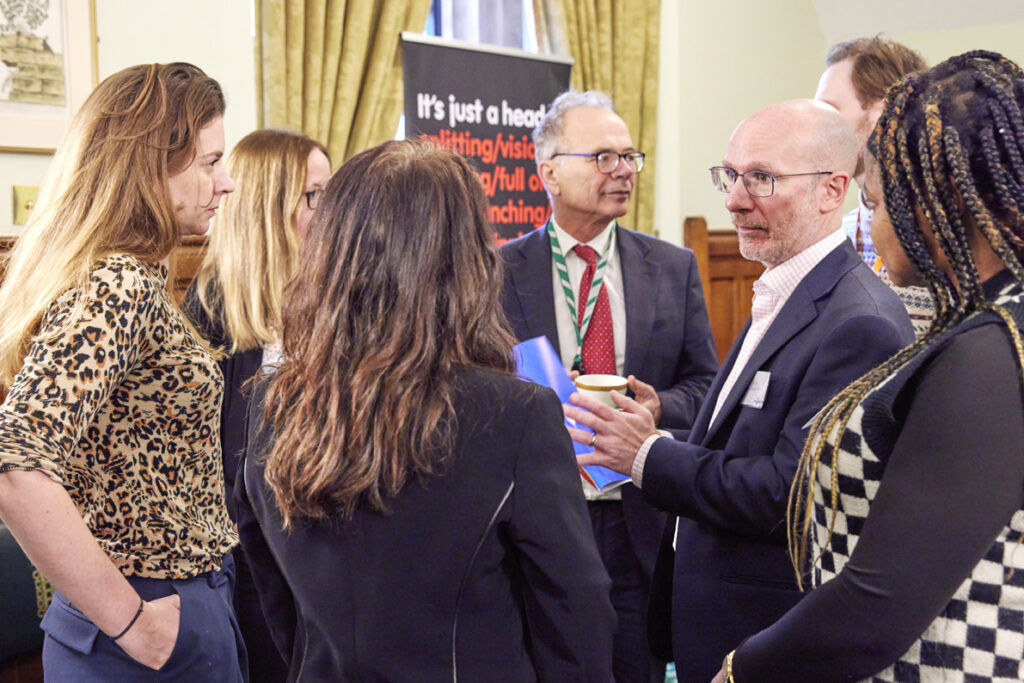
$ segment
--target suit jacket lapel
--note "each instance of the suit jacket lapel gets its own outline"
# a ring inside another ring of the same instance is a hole
[[[650,248],[640,239],[620,226],[616,232],[616,248],[618,249],[625,305],[626,321],[625,354],[623,371],[625,375],[633,374],[638,375],[642,374],[642,365],[652,332],[657,302],[652,295],[656,290],[656,267],[646,259]]]
[[[713,433],[725,418],[740,402],[756,372],[787,342],[818,316],[814,304],[814,300],[798,287],[790,297],[757,346],[737,378],[723,404],[709,433]]]
[[[726,379],[735,363],[739,351],[751,325],[750,319],[748,319],[729,352],[711,385],[692,428],[690,433],[689,442],[702,445],[714,433],[709,431],[711,417],[719,395]]]
[[[506,265],[512,280],[526,324],[527,334],[523,339],[546,335],[556,350],[560,349],[554,307],[556,305],[552,283],[552,262],[551,247],[543,227],[532,232],[518,247],[520,259]]]
[[[737,406],[757,371],[784,345],[817,317],[816,301],[831,291],[842,277],[857,264],[859,258],[848,240],[833,250],[802,279],[760,341],[739,375],[708,433],[709,438],[730,412]]]

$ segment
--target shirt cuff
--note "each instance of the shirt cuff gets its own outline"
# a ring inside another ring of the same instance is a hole
[[[639,488],[642,488],[642,481],[644,465],[649,451],[656,440],[666,435],[662,432],[656,432],[647,438],[639,448],[633,462],[630,473],[633,484]]]

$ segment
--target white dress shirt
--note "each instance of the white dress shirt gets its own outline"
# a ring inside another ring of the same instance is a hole
[[[736,387],[735,383],[756,348],[797,286],[825,257],[846,240],[845,232],[840,228],[782,263],[767,269],[754,284],[755,296],[765,296],[770,304],[757,321],[756,326],[753,321],[727,378],[717,398],[716,406],[708,426],[713,426],[718,412],[731,391],[746,390],[746,387]],[[631,477],[635,485],[641,486],[644,466],[648,453],[653,443],[664,434],[653,434],[643,443],[638,451],[631,470]]]
[[[616,372],[621,375],[624,367],[626,332],[626,316],[621,265],[616,245],[611,242],[608,263],[605,269],[603,283],[608,296],[612,320],[615,355]],[[556,326],[558,335],[560,356],[567,370],[571,369],[577,350],[575,327],[555,265],[552,259],[552,285],[554,293]],[[574,304],[578,301],[580,280],[586,267],[586,262],[572,250],[580,242],[563,230],[552,217],[552,222],[564,257],[574,297]],[[585,244],[598,252],[598,262],[611,237],[613,221],[594,238]]]
[[[608,263],[604,271],[603,284],[608,296],[613,328],[616,372],[622,376],[624,367],[626,332],[626,316],[621,264],[616,246],[613,240],[610,244]],[[576,329],[555,264],[552,258],[552,285],[554,294],[556,326],[560,356],[567,371],[571,369],[577,352]],[[552,223],[564,257],[574,297],[574,306],[579,298],[579,284],[587,263],[572,250],[580,242],[563,230],[552,217]],[[581,478],[585,496],[589,500],[621,500],[621,492],[617,487],[603,494],[585,480]],[[593,248],[598,254],[598,262],[611,238],[614,219],[596,236],[585,244]]]

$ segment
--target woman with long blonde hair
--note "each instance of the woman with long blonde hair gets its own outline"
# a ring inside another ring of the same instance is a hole
[[[209,244],[187,298],[200,305],[198,313],[213,322],[227,353],[233,354],[263,347],[275,341],[280,323],[282,294],[285,285],[297,269],[301,242],[330,175],[330,161],[325,147],[307,136],[286,130],[262,129],[248,134],[238,142],[228,157],[227,166],[238,187],[236,193],[225,199],[209,239]]]
[[[244,444],[244,426],[249,403],[246,383],[264,363],[276,360],[284,288],[300,265],[301,242],[330,175],[330,161],[323,145],[302,134],[278,129],[261,129],[248,134],[237,143],[227,158],[227,167],[238,188],[222,202],[203,261],[185,297],[185,310],[211,343],[225,353],[219,364],[225,379],[225,393],[221,411],[221,442],[229,513],[234,517],[232,496],[240,452]],[[236,552],[235,608],[248,651],[251,681],[282,681],[288,670],[271,641],[245,556]]]
[[[167,287],[167,258],[184,235],[205,233],[222,197],[234,188],[222,165],[224,96],[218,83],[189,63],[132,66],[105,79],[83,104],[56,156],[36,209],[10,256],[0,298],[0,380],[10,389],[0,409],[0,516],[36,566],[57,590],[41,625],[45,633],[43,664],[47,679],[83,681],[212,679],[235,682],[244,679],[244,651],[230,605],[231,551],[238,539],[225,508],[219,442],[214,434],[223,382],[208,346],[184,318]]]
[[[249,445],[235,489],[239,526],[275,640],[289,661],[292,680],[611,681],[611,636],[615,619],[609,597],[610,583],[597,552],[559,402],[554,393],[513,376],[513,340],[499,302],[502,275],[486,216],[486,199],[480,179],[465,158],[420,141],[389,142],[354,156],[331,178],[303,248],[303,267],[286,289],[282,326],[283,362],[270,381],[258,384],[250,411]]]

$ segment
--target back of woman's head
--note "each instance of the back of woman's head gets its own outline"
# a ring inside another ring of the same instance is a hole
[[[901,245],[936,294],[941,319],[951,320],[976,307],[983,297],[969,242],[970,225],[975,225],[1018,280],[1024,279],[1024,213],[1024,73],[1016,64],[997,54],[977,51],[954,57],[927,71],[911,76],[889,92],[873,143],[881,169],[886,205]],[[917,206],[934,233],[960,284],[959,291],[939,268],[926,246],[916,212]]]
[[[219,316],[232,343],[232,352],[260,347],[272,341],[280,324],[283,289],[297,268],[300,244],[296,226],[300,210],[304,207],[308,159],[315,148],[328,157],[323,145],[300,133],[278,129],[261,129],[248,134],[237,143],[229,155],[227,163],[228,170],[236,185],[236,191],[223,198],[205,257],[196,277],[200,300],[209,313]]]
[[[464,158],[421,141],[389,142],[353,157],[332,178],[310,230],[303,270],[290,290],[288,319],[294,323],[288,342],[316,342],[316,334],[301,334],[309,323],[334,325],[334,320],[323,315],[324,309],[346,309],[339,331],[360,349],[373,350],[392,343],[396,353],[412,341],[423,346],[423,351],[456,362],[470,362],[478,352],[479,324],[497,311],[501,275],[486,214],[486,199],[475,171]]]
[[[200,130],[224,113],[224,95],[218,83],[192,64],[175,63],[132,66],[108,77],[91,93],[75,117],[54,159],[35,209],[11,254],[4,286],[0,293],[0,319],[4,320],[0,344],[0,381],[9,381],[19,366],[44,308],[61,292],[84,281],[94,259],[120,251],[154,262],[165,257],[180,240],[179,228],[169,194],[168,179],[191,164]]]
[[[286,521],[298,516],[320,517],[336,510],[348,515],[359,505],[385,511],[387,498],[397,494],[409,476],[437,474],[447,457],[450,444],[452,384],[457,365],[511,371],[513,341],[499,303],[502,273],[486,218],[486,199],[478,175],[464,158],[421,141],[387,142],[353,157],[332,177],[304,244],[303,267],[286,289],[282,339],[285,361],[271,385],[266,406],[278,434],[266,470]]]

